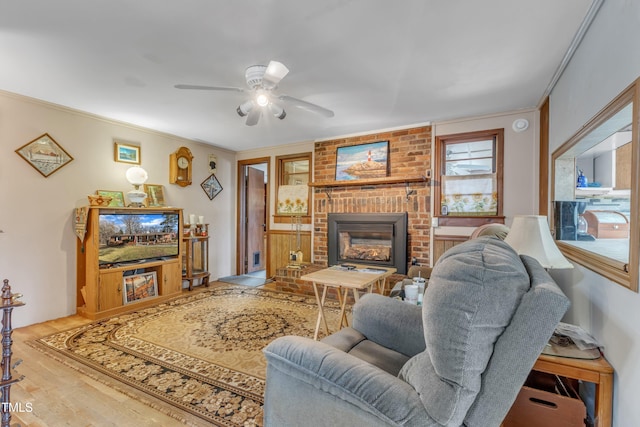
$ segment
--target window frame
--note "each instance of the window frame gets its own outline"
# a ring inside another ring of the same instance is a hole
[[[434,181],[434,217],[438,217],[438,226],[458,226],[475,227],[489,223],[500,223],[504,224],[503,201],[504,151],[504,128],[476,131],[447,135],[439,135],[435,137],[434,158],[434,169],[436,177]],[[497,208],[497,213],[493,215],[443,215],[441,210],[442,202],[442,179],[446,171],[446,144],[452,144],[479,141],[493,139],[495,148],[494,156],[496,178]]]
[[[305,153],[300,153],[276,156],[276,174],[275,191],[276,199],[279,192],[280,185],[285,185],[286,163],[304,160],[308,161],[309,166],[308,170],[307,185],[311,182],[312,176],[313,156],[313,152],[303,152]],[[300,216],[303,224],[311,224],[311,211],[312,207],[311,192],[311,187],[308,187],[308,201],[309,205],[308,210],[308,214]],[[274,223],[291,223],[291,217],[294,215],[286,215],[274,213]]]
[[[559,186],[556,180],[556,165],[557,161],[568,162],[560,157],[572,150],[593,131],[605,123],[629,104],[633,103],[632,109],[631,168],[629,252],[628,262],[626,263],[568,244],[561,240],[556,240],[556,244],[567,258],[581,265],[634,292],[638,292],[639,264],[639,251],[640,231],[639,227],[640,185],[639,181],[640,177],[639,156],[640,144],[638,138],[638,133],[640,122],[640,96],[639,91],[640,79],[638,79],[601,110],[570,138],[552,153],[551,162],[551,193],[550,201],[554,202]],[[563,175],[560,179],[571,179],[576,182],[576,175],[570,176]],[[553,208],[550,214],[552,218],[551,224],[555,224]],[[574,162],[577,155],[573,152]]]

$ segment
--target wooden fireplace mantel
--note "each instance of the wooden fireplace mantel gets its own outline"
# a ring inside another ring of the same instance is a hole
[[[308,183],[309,187],[321,188],[338,187],[355,186],[378,185],[419,182],[428,182],[429,177],[421,175],[422,176],[412,176],[390,177],[373,178],[357,180],[333,181],[320,181]]]

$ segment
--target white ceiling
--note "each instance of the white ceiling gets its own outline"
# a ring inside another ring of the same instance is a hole
[[[0,89],[237,151],[253,148],[329,138],[348,134],[537,107],[591,5],[591,0],[313,0],[188,0],[174,1],[142,0],[0,0]],[[246,97],[246,93],[176,90],[174,84],[188,84],[245,87],[244,68],[254,64],[267,64],[272,59],[284,63],[290,70],[277,91],[334,110],[334,118],[327,118],[290,106],[283,121],[265,113],[257,126],[249,127],[234,110]]]

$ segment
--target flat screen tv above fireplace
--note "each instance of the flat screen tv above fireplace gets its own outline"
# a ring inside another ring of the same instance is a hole
[[[343,213],[341,214],[328,214],[328,262],[330,266],[345,263],[357,263],[375,266],[394,267],[399,274],[406,274],[408,261],[407,254],[407,213]]]

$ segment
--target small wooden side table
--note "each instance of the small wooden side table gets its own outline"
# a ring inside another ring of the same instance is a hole
[[[201,283],[208,287],[208,283],[210,275],[208,268],[208,235],[202,236],[188,236],[186,235],[182,237],[184,256],[184,264],[182,280],[189,282],[189,290],[191,291],[193,287],[193,281],[197,279],[201,279]]]
[[[533,367],[533,370],[557,375],[593,383],[595,384],[595,393],[594,422],[594,427],[611,427],[612,423],[613,377],[614,370],[602,355],[599,359],[580,359],[563,357],[541,354]]]

